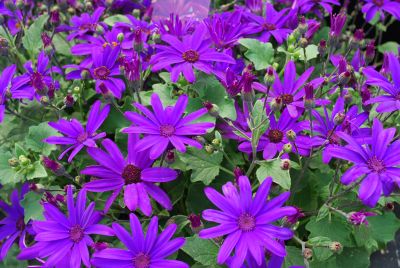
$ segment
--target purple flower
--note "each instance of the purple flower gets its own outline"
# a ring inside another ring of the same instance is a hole
[[[400,20],[400,3],[396,2],[397,1],[385,0],[365,0],[365,4],[362,8],[362,12],[365,13],[367,21],[371,21],[375,16],[377,12],[381,12],[380,17],[382,21],[384,20],[385,16],[384,12],[387,12],[396,17],[397,20]]]
[[[14,63],[13,65],[6,67],[1,74],[0,79],[0,122],[1,124],[4,118],[4,113],[6,106],[6,95],[8,90],[9,90],[11,83],[11,81],[15,73],[16,69],[16,65]]]
[[[365,102],[366,105],[370,104],[377,103],[379,104],[376,109],[378,113],[391,112],[396,111],[400,109],[400,64],[398,58],[392,53],[387,54],[388,60],[389,69],[392,75],[393,82],[391,82],[384,76],[378,72],[371,68],[367,68],[363,70],[363,73],[367,78],[366,84],[373,86],[377,86],[387,93],[387,94],[371,98],[371,99]]]
[[[31,247],[23,249],[17,258],[23,260],[37,258],[47,258],[44,264],[45,267],[67,267],[76,268],[81,267],[82,262],[86,267],[90,267],[88,246],[95,244],[90,235],[96,234],[108,236],[113,236],[114,233],[112,229],[102,224],[98,224],[102,218],[101,214],[95,210],[95,204],[93,201],[86,209],[86,190],[81,190],[78,195],[76,202],[74,202],[72,186],[68,186],[67,191],[67,202],[68,216],[64,215],[58,208],[48,203],[43,203],[45,220],[41,221],[37,220],[33,221],[33,228],[36,233],[35,238],[36,243]]]
[[[284,74],[284,79],[283,84],[280,80],[278,74],[274,71],[276,77],[273,85],[272,86],[272,90],[268,93],[271,97],[270,102],[273,98],[275,99],[279,99],[283,105],[287,107],[289,114],[294,118],[298,117],[302,113],[304,109],[304,103],[303,98],[305,94],[305,90],[302,87],[310,77],[314,69],[314,67],[309,68],[300,75],[296,80],[296,67],[294,61],[289,61],[285,69]],[[317,78],[309,83],[315,88],[316,88],[323,83],[324,79],[322,78]],[[255,89],[265,93],[267,92],[267,88],[263,85],[259,83],[254,83],[254,87]],[[328,103],[326,100],[315,100],[315,104],[320,105]]]
[[[252,30],[252,33],[262,33],[257,39],[263,42],[268,42],[271,36],[271,34],[280,45],[288,37],[292,30],[285,27],[285,24],[288,18],[285,14],[286,14],[288,10],[284,9],[279,12],[275,10],[272,4],[268,3],[266,5],[266,14],[265,18],[254,14],[249,13],[249,26]]]
[[[111,91],[111,92],[116,98],[120,99],[125,89],[125,84],[123,80],[119,78],[120,74],[119,63],[117,60],[119,56],[120,50],[120,46],[114,47],[108,46],[102,51],[93,51],[93,58],[92,56],[93,65],[90,70],[91,76],[95,79],[96,83],[96,92],[106,94]]]
[[[348,220],[351,224],[356,225],[358,226],[363,224],[368,225],[367,217],[372,216],[376,216],[376,213],[370,212],[358,211],[360,212],[356,212],[350,213],[349,217],[348,215]]]
[[[24,208],[20,205],[20,201],[24,198],[24,196],[29,190],[29,184],[23,184],[20,194],[17,189],[13,190],[10,196],[11,205],[9,205],[2,200],[0,200],[0,208],[6,216],[0,220],[0,241],[2,241],[0,248],[0,261],[4,259],[15,240],[19,237],[19,244],[20,248],[25,248],[25,237],[28,230],[26,224],[24,220]]]
[[[277,121],[273,112],[269,117],[270,121],[269,128],[260,139],[257,150],[263,150],[263,155],[264,159],[270,159],[274,158],[277,153],[283,150],[284,145],[288,143],[292,143],[293,152],[298,153],[305,156],[309,155],[309,149],[310,138],[306,136],[302,135],[298,135],[302,131],[307,128],[308,122],[304,121],[298,122],[297,118],[291,117],[287,109],[285,109],[280,116]],[[251,142],[245,141],[239,145],[239,150],[248,153],[250,153],[252,149]],[[297,136],[295,142],[289,140],[286,133],[291,129]]]
[[[184,20],[180,19],[179,15],[175,14],[170,14],[169,18],[163,19],[155,23],[158,30],[163,35],[169,34],[181,39],[182,37],[191,33],[195,27],[195,21],[193,20]]]
[[[365,176],[362,180],[359,192],[359,197],[365,205],[372,207],[375,206],[382,193],[387,196],[391,193],[398,182],[400,178],[400,168],[396,167],[400,164],[400,140],[391,143],[396,131],[394,128],[383,129],[382,123],[378,119],[374,119],[372,129],[372,137],[368,142],[369,144],[364,145],[357,140],[345,133],[341,132],[337,132],[338,136],[349,144],[344,147],[330,147],[329,154],[334,157],[352,162],[355,164],[342,175],[341,182],[346,185],[353,183],[361,176]]]
[[[48,124],[55,129],[59,131],[65,135],[67,135],[63,137],[55,136],[48,137],[43,141],[51,144],[68,145],[69,147],[64,151],[60,155],[58,159],[60,159],[64,157],[66,153],[72,151],[68,159],[68,162],[71,162],[75,155],[86,146],[89,147],[96,147],[96,143],[95,140],[102,138],[106,136],[106,132],[99,133],[95,133],[102,124],[107,117],[110,110],[110,106],[106,105],[102,110],[100,101],[96,101],[92,106],[89,112],[86,128],[75,118],[69,121],[61,118],[58,122],[49,122]]]
[[[319,11],[319,7],[321,7],[327,12],[331,14],[332,12],[332,5],[336,5],[339,6],[340,2],[336,0],[321,0],[317,1],[313,0],[299,0],[297,3],[297,7],[299,7],[299,10],[300,14],[304,14],[309,12],[311,11],[318,15],[320,18],[323,14]]]
[[[106,8],[99,7],[94,11],[92,15],[87,13],[83,13],[80,17],[74,15],[71,19],[71,26],[65,25],[60,26],[56,29],[59,31],[72,31],[67,37],[68,42],[69,41],[76,38],[80,39],[84,39],[93,34],[96,30],[98,25],[99,25],[106,29],[104,25],[98,22],[105,9]]]
[[[313,145],[316,146],[326,145],[322,154],[322,158],[325,163],[329,162],[331,158],[329,154],[329,148],[332,146],[337,146],[341,145],[341,139],[337,134],[338,130],[352,136],[355,139],[360,139],[361,141],[370,136],[370,129],[361,127],[368,118],[368,113],[365,112],[358,114],[358,109],[357,105],[354,105],[349,108],[342,123],[338,125],[335,123],[335,119],[340,113],[344,113],[345,107],[344,99],[340,96],[336,102],[330,115],[327,110],[326,106],[324,106],[324,116],[321,116],[319,112],[315,110],[311,111],[314,118],[313,123],[313,132],[319,136],[313,138]]]
[[[104,210],[107,211],[111,204],[121,191],[124,188],[124,203],[132,212],[138,208],[146,215],[150,216],[152,212],[152,208],[148,194],[156,201],[168,210],[172,209],[172,205],[170,200],[166,193],[158,186],[154,183],[168,182],[176,179],[178,173],[170,168],[162,167],[151,167],[154,161],[150,159],[148,151],[142,151],[138,152],[135,148],[138,141],[138,135],[128,135],[128,154],[125,159],[115,143],[108,139],[105,139],[102,144],[106,152],[98,148],[89,148],[88,153],[99,165],[90,166],[81,171],[82,174],[90,175],[95,177],[95,179],[85,184],[83,188],[93,192],[97,192],[114,191],[107,202]]]
[[[263,1],[261,0],[245,0],[245,4],[247,9],[248,9],[253,13],[258,14],[262,14],[263,10]]]
[[[155,92],[151,97],[152,112],[142,105],[138,103],[134,104],[137,109],[141,111],[143,115],[133,112],[125,112],[126,118],[134,123],[134,125],[123,130],[126,133],[132,133],[143,134],[146,136],[138,142],[136,146],[136,151],[142,151],[150,149],[150,159],[157,159],[167,148],[170,144],[182,153],[186,152],[185,144],[201,149],[202,145],[198,142],[188,136],[204,135],[207,131],[207,129],[212,128],[214,124],[205,122],[201,123],[191,123],[207,113],[207,109],[203,108],[187,115],[182,118],[188,102],[188,97],[185,95],[180,96],[174,107],[170,106],[164,108],[158,95]]]
[[[340,37],[342,31],[347,19],[347,15],[345,12],[341,12],[338,14],[331,14],[330,19],[331,23],[330,36],[333,37],[337,38]]]
[[[224,53],[217,52],[211,48],[209,39],[205,39],[206,31],[204,25],[200,24],[191,36],[183,36],[181,41],[176,37],[168,34],[162,35],[161,39],[169,45],[157,45],[158,52],[151,58],[150,62],[152,65],[152,71],[157,71],[166,68],[171,69],[171,81],[176,82],[178,79],[181,72],[184,76],[191,83],[195,81],[195,75],[193,68],[197,69],[209,74],[213,71],[212,63],[217,62],[224,62],[234,64],[235,60],[230,56]]]
[[[281,207],[290,196],[289,192],[282,193],[277,197],[266,201],[272,182],[272,177],[266,178],[260,186],[253,200],[252,188],[248,178],[243,176],[238,179],[239,192],[232,182],[227,183],[222,187],[224,195],[209,187],[205,188],[205,193],[209,200],[217,206],[220,210],[210,209],[203,211],[203,218],[207,220],[219,223],[219,225],[200,231],[199,236],[204,239],[216,238],[227,235],[217,257],[217,263],[224,264],[235,247],[235,254],[231,263],[231,267],[241,267],[246,257],[246,256],[252,256],[259,267],[262,263],[264,258],[264,249],[266,249],[275,255],[283,257],[287,254],[284,247],[278,240],[287,240],[292,238],[293,234],[291,230],[286,228],[273,225],[272,223],[286,216],[293,215],[297,213],[296,209],[292,207]]]
[[[46,55],[44,51],[41,51],[38,57],[36,68],[37,69],[33,69],[33,65],[31,61],[27,61],[24,65],[24,69],[28,72],[24,74],[13,79],[11,88],[12,98],[21,99],[27,99],[32,100],[35,96],[38,101],[42,95],[46,95],[49,91],[59,87],[58,82],[54,82],[51,76],[51,71],[48,67],[49,63],[49,59]]]
[[[130,223],[131,233],[126,231],[119,223],[113,223],[112,226],[114,231],[119,240],[125,245],[126,249],[112,248],[108,248],[95,252],[91,260],[92,265],[99,268],[137,267],[135,268],[160,267],[188,268],[189,266],[185,263],[177,260],[165,259],[169,256],[173,254],[181,248],[185,242],[184,238],[177,238],[170,240],[174,234],[177,228],[176,224],[169,224],[159,236],[158,233],[158,217],[152,217],[148,226],[146,235],[143,234],[142,227],[138,218],[132,213],[130,216]]]

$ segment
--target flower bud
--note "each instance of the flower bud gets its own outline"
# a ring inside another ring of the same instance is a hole
[[[122,33],[118,33],[117,38],[118,41],[121,42],[124,40],[124,34]]]
[[[318,48],[319,55],[322,57],[324,57],[325,54],[327,49],[327,44],[326,40],[322,39],[319,43]]]
[[[80,92],[80,89],[77,85],[76,87],[74,87],[72,91],[74,95],[75,93],[77,96]]]
[[[74,180],[76,184],[77,183],[79,185],[83,183],[84,182],[83,177],[78,175],[79,176],[75,176]],[[92,176],[91,179],[93,178]]]
[[[66,107],[73,107],[73,106],[75,102],[75,101],[72,95],[68,93],[65,97],[64,99],[64,103]]]
[[[238,179],[238,178],[244,175],[243,171],[238,167],[235,167],[233,171],[235,177],[237,181]]]
[[[90,74],[88,70],[82,70],[81,73],[81,78],[85,80],[90,78]]]
[[[219,107],[215,104],[212,103],[208,101],[207,101],[203,103],[203,106],[207,109],[209,114],[214,117],[218,117],[219,115]]]
[[[9,159],[8,158],[8,163],[11,167],[15,167],[18,166],[19,162],[17,158],[13,157]]]
[[[199,233],[203,228],[203,224],[202,224],[200,216],[193,213],[189,215],[187,219],[190,221],[190,226],[193,232],[195,233]]]
[[[213,145],[209,144],[208,144],[206,145],[205,146],[205,150],[207,153],[212,154],[214,151],[215,150]]]
[[[215,146],[220,146],[221,144],[221,140],[216,138],[212,140],[212,144]]]
[[[168,150],[165,157],[165,162],[168,164],[172,164],[174,163],[176,159],[175,154],[173,150]]]
[[[41,159],[42,162],[45,167],[46,168],[52,171],[55,175],[60,176],[62,176],[64,173],[65,175],[65,168],[58,162],[49,158],[50,157],[42,156]]]
[[[290,143],[286,143],[283,147],[283,151],[286,153],[291,153],[292,151],[292,144]]]
[[[301,16],[299,20],[299,24],[297,28],[297,29],[301,35],[303,35],[307,32],[308,28],[308,25],[306,21],[304,16],[302,16],[302,18]]]
[[[274,98],[271,102],[271,107],[272,111],[280,111],[282,108],[283,102],[282,104],[282,99],[279,97]]]
[[[19,159],[19,163],[23,166],[27,166],[31,163],[30,159],[29,159],[25,156],[24,155],[20,155],[18,159]]]
[[[108,243],[104,242],[96,242],[91,245],[91,246],[94,250],[96,252],[103,250],[107,248],[108,248]]]
[[[302,251],[304,252],[302,253],[304,258],[307,259],[311,259],[313,255],[312,249],[308,248],[306,248]]]
[[[374,41],[371,41],[371,42],[367,44],[366,49],[365,56],[367,63],[369,63],[373,61],[375,57],[375,46]]]
[[[274,68],[272,67],[268,67],[267,71],[264,77],[264,82],[268,88],[269,87],[272,86],[275,81]]]
[[[345,119],[345,117],[346,117],[344,113],[339,112],[339,113],[336,114],[334,118],[334,120],[333,120],[335,125],[339,125],[342,124]]]
[[[307,83],[304,87],[305,93],[304,102],[305,108],[310,109],[314,108],[315,107],[314,96],[314,88],[311,83]]]
[[[40,102],[43,106],[47,106],[50,102],[49,97],[47,96],[41,96],[40,98]]]
[[[332,242],[329,246],[330,250],[336,253],[340,252],[342,249],[342,244],[339,242],[336,241]]]
[[[281,164],[280,166],[282,170],[289,170],[291,167],[291,163],[289,159],[283,159],[281,160]]]
[[[344,100],[345,104],[351,104],[353,99],[353,97],[350,91],[348,92],[344,95]]]
[[[60,15],[58,10],[54,10],[50,12],[50,17],[49,19],[50,23],[56,26],[60,24]]]
[[[339,76],[338,80],[338,84],[341,86],[343,86],[349,83],[351,79],[351,73],[348,71],[346,71],[342,73]]]
[[[194,139],[202,145],[204,145],[206,141],[204,138],[205,137],[199,136],[195,136]]]
[[[43,43],[43,47],[45,48],[49,47],[52,43],[52,40],[49,35],[45,32],[44,31],[41,35],[42,43]]]
[[[301,38],[299,41],[299,46],[302,48],[306,48],[308,45],[308,40],[305,38]]]
[[[293,142],[295,141],[297,136],[295,132],[292,130],[288,130],[286,133],[286,137],[287,137],[289,141]]]

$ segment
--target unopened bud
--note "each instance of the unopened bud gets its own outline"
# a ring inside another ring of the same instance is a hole
[[[74,87],[72,91],[74,95],[75,94],[79,94],[80,93],[80,89],[77,85],[76,87]]]
[[[17,158],[13,157],[9,159],[8,158],[8,163],[11,167],[15,167],[18,166],[19,162]]]
[[[200,216],[192,213],[188,217],[189,222],[190,220],[190,226],[193,232],[195,233],[199,233],[203,228],[203,224],[202,224]]]
[[[349,83],[351,78],[351,73],[348,71],[346,71],[344,72],[339,75],[338,84],[341,86],[343,86]]]
[[[220,146],[221,142],[221,140],[216,138],[212,140],[212,144],[215,146]]]
[[[330,250],[336,253],[341,251],[342,249],[342,244],[339,242],[336,241],[332,242],[329,246]]]
[[[209,144],[207,144],[206,146],[205,144],[205,149],[207,153],[212,154],[214,151],[215,150],[213,145]]]
[[[122,42],[124,39],[124,34],[123,33],[119,33],[117,36],[117,40],[120,42]]]
[[[281,160],[281,164],[280,166],[282,170],[289,170],[291,167],[291,163],[289,159],[283,159]]]
[[[274,71],[273,67],[269,67],[267,70],[267,71],[264,77],[264,82],[268,88],[269,87],[272,86],[275,81],[275,78]]]
[[[295,132],[292,130],[288,130],[286,133],[286,137],[287,137],[289,141],[293,142],[295,141],[297,136]]]
[[[339,113],[336,114],[334,118],[334,123],[335,125],[339,125],[342,124],[345,119],[345,117],[346,117],[344,113],[339,112]]]
[[[349,92],[351,91],[347,92],[347,94],[345,94],[344,99],[345,104],[351,104],[353,99],[353,97],[351,93]]]
[[[204,138],[205,137],[199,136],[195,136],[194,139],[195,140],[201,144],[202,145],[204,145],[206,141]]]
[[[301,17],[299,20],[299,24],[297,28],[297,29],[301,35],[303,35],[307,32],[308,28],[308,25],[304,17]]]
[[[311,249],[309,248],[305,248],[303,251],[303,257],[306,259],[311,259],[313,255],[313,253]]]
[[[308,40],[305,38],[301,38],[299,41],[299,46],[302,48],[306,48],[308,45]]]
[[[94,250],[95,251],[97,252],[105,249],[108,248],[108,243],[104,242],[96,242],[91,245],[91,246]]]
[[[286,143],[283,147],[283,151],[286,153],[291,153],[292,151],[292,144],[288,143]]]
[[[279,97],[275,98],[271,101],[271,107],[272,111],[280,111],[282,108],[283,102],[282,104],[282,99]]]
[[[234,175],[236,179],[236,180],[240,177],[244,175],[243,171],[238,167],[235,167],[233,171]]]
[[[207,109],[209,114],[214,117],[218,117],[219,113],[219,107],[217,105],[207,101],[203,103],[203,106]]]
[[[25,156],[24,155],[20,155],[19,158],[19,163],[23,166],[27,166],[31,163],[30,159],[29,159]]]
[[[45,106],[47,106],[50,102],[49,98],[47,97],[49,96],[41,96],[40,99],[40,103]]]
[[[325,55],[327,48],[327,44],[326,40],[322,39],[319,44],[318,46],[318,50],[320,57],[323,57]]]
[[[73,106],[75,102],[75,101],[72,95],[71,94],[67,94],[65,98],[64,99],[64,103],[66,107],[73,107]]]
[[[175,154],[173,150],[168,150],[165,157],[165,161],[167,164],[171,164],[175,162],[176,158],[175,159]]]

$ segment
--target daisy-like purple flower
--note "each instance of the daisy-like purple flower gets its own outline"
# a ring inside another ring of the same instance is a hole
[[[4,118],[4,114],[6,103],[6,95],[8,90],[9,90],[11,83],[11,81],[15,73],[16,69],[16,65],[13,65],[6,67],[1,74],[0,79],[0,122],[1,124]]]
[[[371,21],[375,16],[377,12],[380,12],[380,16],[381,20],[384,20],[385,16],[385,12],[386,12],[394,16],[398,20],[400,20],[400,3],[395,1],[387,0],[365,0],[365,4],[362,8],[362,12],[365,13],[366,19],[367,21]]]
[[[399,186],[400,178],[400,168],[396,167],[400,164],[400,140],[391,143],[396,131],[395,128],[384,129],[381,122],[377,119],[374,119],[372,129],[372,138],[368,142],[369,144],[364,145],[358,140],[342,132],[337,132],[338,136],[349,144],[343,147],[333,147],[329,148],[329,154],[333,157],[346,160],[355,164],[345,172],[341,177],[341,181],[344,185],[348,185],[358,180],[361,176],[365,176],[362,180],[359,190],[359,197],[366,206],[374,207],[378,201],[382,193],[387,196],[392,192],[396,184]]]
[[[120,99],[125,89],[125,84],[123,80],[119,78],[120,74],[119,64],[118,60],[120,51],[120,46],[114,47],[108,46],[102,51],[93,51],[93,58],[92,56],[93,65],[90,71],[91,75],[96,82],[95,88],[98,93],[104,93],[111,92],[116,98]]]
[[[41,221],[37,220],[33,221],[33,229],[36,233],[35,238],[36,243],[33,246],[23,249],[17,258],[23,260],[36,258],[47,259],[43,265],[46,267],[63,267],[80,268],[83,261],[84,266],[90,267],[89,252],[87,248],[95,243],[90,236],[94,234],[109,236],[113,236],[114,232],[112,229],[99,223],[102,218],[101,214],[95,210],[95,203],[93,202],[86,208],[86,190],[81,190],[78,195],[75,203],[74,201],[72,187],[68,185],[67,192],[67,204],[68,216],[53,205],[48,203],[43,203],[45,220]]]
[[[306,70],[296,79],[296,67],[294,62],[290,61],[287,65],[284,72],[284,80],[282,84],[278,74],[274,71],[275,79],[274,83],[272,86],[272,90],[269,91],[269,97],[268,101],[272,101],[273,98],[278,102],[280,102],[287,108],[289,113],[293,118],[297,118],[304,110],[304,101],[305,91],[303,86],[312,74],[314,67],[311,67]],[[309,83],[313,88],[317,88],[323,83],[324,79],[322,78],[317,78]],[[268,88],[259,83],[254,83],[254,89],[266,93]],[[321,105],[326,103],[326,100],[315,100],[315,105]]]
[[[268,42],[271,36],[271,34],[280,45],[285,40],[286,40],[289,35],[292,31],[292,30],[285,27],[285,24],[288,18],[285,14],[287,13],[288,9],[283,9],[279,12],[275,10],[272,4],[268,3],[266,5],[266,14],[265,18],[249,13],[247,14],[249,18],[249,26],[253,34],[254,33],[262,33],[257,39],[263,42]]]
[[[299,135],[301,131],[305,130],[308,125],[308,121],[302,121],[298,122],[297,118],[292,118],[289,114],[288,110],[286,108],[280,116],[277,121],[273,112],[269,117],[270,121],[269,129],[265,133],[260,139],[257,150],[260,151],[262,150],[264,159],[270,159],[274,158],[277,153],[283,150],[284,145],[288,143],[292,143],[293,152],[298,153],[301,155],[305,156],[309,155],[310,146],[309,145],[311,141],[309,137],[303,135]],[[239,150],[247,153],[251,153],[252,149],[251,143],[249,141],[245,141],[239,145]],[[295,142],[289,141],[286,133],[291,130],[297,135]]]
[[[339,6],[340,2],[336,0],[321,0],[317,1],[313,0],[299,0],[297,3],[297,7],[299,7],[299,10],[300,14],[304,14],[310,12],[310,11],[314,12],[319,16],[324,15],[320,12],[319,8],[321,7],[327,12],[331,14],[333,9],[331,5],[335,5]]]
[[[36,68],[33,68],[33,64],[31,61],[27,61],[24,66],[26,73],[13,79],[11,88],[12,98],[21,99],[27,99],[31,100],[35,97],[39,101],[41,96],[46,95],[49,91],[59,87],[58,82],[53,82],[51,75],[51,71],[48,67],[49,63],[49,59],[46,55],[44,51],[40,51],[38,58]]]
[[[345,114],[345,107],[344,98],[339,97],[334,106],[330,115],[327,110],[326,106],[324,106],[324,117],[318,111],[314,110],[312,112],[313,117],[315,118],[313,122],[313,132],[319,136],[313,138],[313,146],[320,146],[326,143],[325,147],[322,153],[322,158],[325,163],[329,162],[331,158],[329,154],[329,147],[334,146],[340,146],[342,141],[336,132],[340,131],[352,136],[353,138],[362,140],[370,136],[370,128],[360,128],[368,118],[368,113],[364,112],[359,114],[357,105],[353,105]],[[335,124],[336,117],[341,115],[344,116],[343,122],[339,124]]]
[[[53,128],[57,130],[65,135],[64,137],[54,136],[48,137],[43,141],[51,144],[65,145],[69,147],[64,151],[60,154],[59,159],[62,159],[66,153],[72,151],[68,158],[68,162],[71,162],[75,155],[81,151],[85,146],[90,147],[96,147],[96,140],[102,138],[106,136],[106,132],[96,133],[96,132],[102,124],[107,117],[110,110],[110,106],[106,105],[102,110],[100,101],[96,101],[92,106],[89,112],[86,128],[75,118],[69,121],[61,118],[58,122],[49,122],[48,124]]]
[[[391,112],[400,110],[400,64],[398,58],[392,53],[387,54],[389,69],[392,75],[393,82],[391,82],[384,76],[382,74],[371,68],[367,68],[363,70],[363,73],[367,78],[366,84],[380,88],[387,93],[387,94],[371,98],[364,104],[370,104],[379,103],[376,109],[378,113]]]
[[[354,212],[350,213],[348,217],[348,221],[352,224],[358,226],[363,225],[361,224],[367,225],[369,224],[367,218],[367,217],[372,216],[376,216],[377,214],[373,212],[369,212],[359,211],[358,212]]]
[[[25,183],[22,187],[20,194],[17,189],[13,190],[10,196],[11,205],[7,204],[2,200],[0,200],[0,209],[4,212],[6,216],[0,220],[0,241],[2,241],[2,245],[0,247],[0,261],[4,259],[15,240],[19,237],[19,244],[20,248],[24,248],[25,246],[24,242],[27,231],[30,233],[24,220],[24,210],[20,203],[24,196],[29,190],[29,185]]]
[[[171,81],[176,82],[178,79],[181,72],[188,82],[194,82],[196,78],[193,68],[197,69],[209,74],[213,71],[213,62],[225,62],[230,64],[234,64],[235,60],[227,54],[218,52],[211,48],[210,47],[210,40],[205,38],[206,31],[204,24],[198,24],[193,34],[189,36],[183,36],[181,40],[174,36],[167,34],[162,35],[161,39],[169,45],[156,45],[158,52],[151,58],[150,62],[152,65],[152,71],[157,71],[165,68],[171,71]]]
[[[167,226],[161,234],[158,234],[158,217],[153,217],[150,221],[146,235],[143,234],[142,227],[138,218],[132,213],[130,216],[130,223],[131,233],[117,223],[112,224],[113,230],[120,241],[125,245],[126,249],[112,248],[108,248],[95,252],[91,260],[92,265],[99,268],[115,268],[124,267],[147,268],[169,267],[180,268],[186,268],[190,267],[186,263],[176,260],[165,259],[180,249],[185,244],[185,239],[180,237],[170,240],[173,236],[177,228],[177,224],[171,224]]]
[[[239,191],[230,181],[222,187],[224,195],[209,187],[205,188],[205,193],[209,200],[217,206],[220,210],[210,209],[203,211],[203,218],[209,221],[218,223],[220,225],[200,231],[199,236],[204,239],[220,237],[226,235],[224,242],[220,249],[217,259],[218,264],[224,264],[230,256],[235,247],[235,253],[231,263],[231,267],[241,267],[246,257],[253,257],[258,266],[262,264],[264,257],[264,250],[266,249],[274,255],[284,257],[286,254],[285,247],[277,240],[287,240],[292,238],[293,234],[290,229],[273,225],[272,223],[284,217],[297,213],[296,209],[292,207],[281,207],[290,196],[289,192],[282,193],[277,197],[266,201],[273,181],[271,177],[266,178],[260,186],[254,198],[253,197],[251,185],[247,177],[241,176],[238,180]]]
[[[98,21],[106,8],[100,7],[94,11],[92,15],[87,13],[83,13],[80,17],[74,15],[71,19],[71,26],[67,25],[62,25],[57,28],[58,31],[70,31],[71,33],[67,36],[67,40],[70,41],[76,38],[80,39],[84,39],[88,36],[91,36],[96,30],[98,26],[100,26],[107,30],[107,27]]]
[[[149,159],[149,153],[145,151],[138,152],[135,148],[138,141],[138,135],[128,135],[128,154],[125,159],[116,144],[109,139],[105,139],[102,144],[106,152],[98,148],[89,148],[88,153],[99,165],[90,166],[81,171],[82,174],[90,175],[97,178],[85,184],[83,188],[93,192],[99,192],[114,191],[107,202],[104,210],[107,211],[110,206],[120,192],[124,189],[124,203],[132,212],[138,208],[147,216],[151,216],[152,210],[149,195],[156,201],[168,210],[172,209],[172,204],[168,196],[156,183],[169,182],[177,178],[177,172],[172,169],[164,167],[152,167],[154,160]]]
[[[180,96],[174,107],[170,106],[164,108],[158,95],[155,92],[151,97],[152,112],[144,106],[136,102],[134,106],[143,113],[143,115],[133,112],[125,112],[126,118],[134,123],[134,125],[123,130],[123,132],[128,133],[144,134],[146,136],[138,142],[136,146],[136,151],[150,150],[150,159],[157,159],[167,148],[170,144],[182,153],[186,152],[186,144],[201,149],[202,145],[198,142],[188,136],[204,135],[207,131],[207,129],[212,128],[215,124],[206,122],[198,123],[191,123],[207,113],[207,109],[203,108],[187,115],[182,118],[188,102],[188,97],[185,95]]]

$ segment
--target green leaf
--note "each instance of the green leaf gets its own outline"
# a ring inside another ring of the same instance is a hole
[[[25,155],[25,157],[28,153],[21,145],[20,143],[15,143],[15,154],[18,158],[21,155]]]
[[[285,257],[285,261],[283,267],[284,268],[288,268],[292,266],[303,266],[304,264],[304,260],[302,254],[301,249],[293,246],[286,246],[286,250],[287,256]]]
[[[324,261],[331,257],[334,253],[329,249],[329,245],[333,242],[330,238],[321,236],[317,236],[312,238],[308,240],[308,244],[309,243],[313,245],[313,256],[320,261]]]
[[[41,38],[41,34],[43,30],[44,26],[48,20],[49,16],[45,14],[34,20],[33,24],[25,31],[25,35],[23,36],[22,41],[23,45],[28,52],[32,59],[35,57],[43,46],[43,44]]]
[[[32,150],[35,152],[40,153],[47,156],[54,150],[55,150],[57,146],[43,142],[43,138],[44,139],[50,136],[59,136],[58,132],[49,126],[47,122],[42,122],[44,123],[41,123],[37,126],[31,126],[29,129],[28,134],[25,139],[26,145],[27,148]]]
[[[398,52],[399,44],[396,42],[390,41],[378,46],[378,50],[380,53],[391,52],[395,53],[397,56]]]
[[[47,177],[47,173],[45,169],[40,162],[41,161],[36,161],[33,165],[34,169],[26,175],[28,180],[31,180],[37,178],[43,178]]]
[[[225,89],[217,79],[213,76],[208,75],[204,73],[200,73],[197,78],[196,82],[192,86],[194,90],[198,93],[201,100],[201,104],[206,101],[208,101],[218,106],[219,110],[220,117],[228,118],[232,120],[236,120],[236,112],[234,104],[234,100],[228,96]]]
[[[213,205],[204,194],[204,189],[206,186],[202,183],[199,182],[195,183],[190,183],[189,186],[186,201],[186,205],[188,213],[193,213],[198,214],[202,213],[202,211],[213,206]],[[219,187],[215,187],[213,188],[217,188]]]
[[[43,208],[41,204],[40,203],[42,196],[42,195],[37,193],[33,191],[29,191],[29,192],[25,194],[24,199],[21,201],[21,205],[24,209],[24,220],[26,224],[30,219],[35,220],[42,220],[43,218]]]
[[[239,43],[248,49],[245,53],[246,58],[253,62],[256,70],[260,70],[265,69],[269,66],[271,65],[274,60],[274,49],[271,43],[263,43],[255,39],[247,38],[243,38],[239,40]]]
[[[162,102],[164,107],[173,105],[176,103],[176,99],[174,99],[172,95],[173,87],[171,84],[155,84],[151,87],[153,88],[153,92],[158,94]]]
[[[263,101],[259,100],[257,100],[254,106],[252,113],[252,119],[254,126],[249,126],[252,130],[252,143],[254,147],[252,148],[257,148],[258,146],[259,139],[269,126],[269,120],[266,120],[267,118],[265,110]]]
[[[176,233],[178,233],[182,231],[184,227],[190,223],[189,219],[188,221],[188,216],[184,215],[174,215],[169,219],[177,225],[177,228]]]
[[[318,47],[316,45],[312,44],[311,44],[307,46],[305,50],[307,58],[307,62],[308,61],[317,57],[319,53],[318,51]],[[300,60],[305,60],[304,53],[303,49],[301,47],[298,51],[300,52]]]
[[[8,160],[13,157],[12,156],[10,152],[4,152],[0,151],[0,183],[4,185],[8,184],[13,185],[18,182],[23,181],[22,180],[24,176],[22,174],[18,173],[9,165]]]
[[[327,217],[317,222],[315,216],[310,219],[306,226],[306,230],[310,231],[310,238],[321,236],[330,238],[332,241],[336,241],[340,242],[344,246],[353,246],[352,240],[350,236],[351,232],[351,229],[347,222],[343,219],[332,215],[331,219]]]
[[[55,47],[57,53],[58,53],[65,56],[70,56],[71,54],[71,53],[70,49],[73,44],[74,46],[74,42],[73,40],[69,41],[66,41],[66,38],[64,34],[60,33],[56,34],[55,34],[52,41]]]
[[[191,237],[186,238],[186,243],[181,249],[186,253],[194,259],[194,260],[207,267],[214,265],[216,265],[217,254],[219,249],[217,245],[210,240],[202,239],[196,235]]]
[[[104,19],[104,23],[105,23],[110,26],[115,26],[113,25],[117,22],[124,22],[129,23],[130,21],[127,16],[119,14],[108,17],[109,18]]]
[[[354,268],[362,268],[369,267],[370,265],[370,258],[369,254],[365,249],[361,248],[345,248],[341,254],[337,256],[336,255],[336,259],[337,267],[341,267],[345,268],[349,267]]]
[[[20,253],[20,249],[18,245],[16,244],[14,244],[10,249],[8,252],[6,257],[0,263],[0,268],[24,268],[29,267],[27,261],[18,260],[16,256]]]
[[[288,170],[282,170],[280,166],[281,160],[278,158],[268,161],[261,161],[260,163],[260,167],[257,169],[256,174],[257,178],[261,184],[265,179],[265,178],[271,176],[274,182],[281,186],[284,190],[289,190],[291,186],[291,181],[290,174]]]
[[[185,154],[179,153],[179,157],[187,166],[187,168],[192,170],[191,179],[192,182],[202,181],[204,184],[209,185],[215,178],[219,173],[220,169],[220,165],[224,155],[220,152],[215,152],[211,154],[208,153],[204,150],[200,150],[192,147],[188,147]]]
[[[319,209],[318,214],[316,220],[317,222],[323,219],[328,216],[329,212],[329,208],[325,205],[324,205]]]
[[[396,231],[399,230],[400,226],[400,220],[396,217],[394,213],[390,212],[387,212],[382,215],[372,216],[373,217],[368,217],[369,227],[371,232],[371,236],[376,240],[379,242],[386,243],[392,240],[394,240]]]

